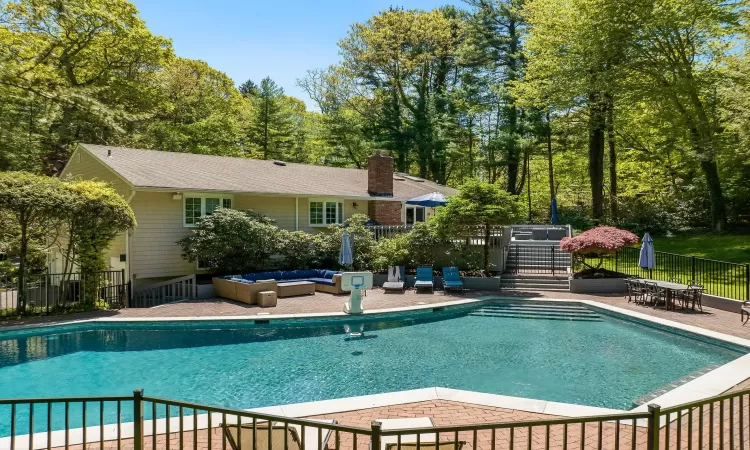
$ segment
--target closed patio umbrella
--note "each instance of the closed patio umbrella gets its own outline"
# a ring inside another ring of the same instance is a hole
[[[339,262],[341,266],[347,267],[353,265],[353,254],[351,242],[351,237],[349,232],[345,230],[342,235],[341,250],[340,248]]]
[[[443,206],[447,203],[447,199],[442,193],[436,192],[431,193],[420,196],[407,200],[405,204],[411,205],[427,207],[432,207]]]
[[[553,197],[551,204],[551,223],[556,225],[557,224],[559,220],[558,215],[556,198]]]
[[[649,233],[645,233],[642,240],[642,246],[640,251],[639,260],[639,266],[644,269],[649,270],[653,269],[656,265],[655,260],[655,256],[654,243]]]

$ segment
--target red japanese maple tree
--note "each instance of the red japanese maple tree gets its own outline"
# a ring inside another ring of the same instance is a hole
[[[574,237],[569,237],[563,238],[560,244],[561,250],[569,252],[580,258],[584,265],[594,268],[599,268],[602,263],[602,259],[603,255],[616,252],[629,245],[639,244],[638,236],[628,231],[608,226],[601,226],[586,231]],[[586,264],[584,256],[588,254],[596,254],[599,258],[598,266],[594,267]]]

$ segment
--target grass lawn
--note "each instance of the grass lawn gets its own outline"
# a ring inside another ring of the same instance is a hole
[[[689,235],[681,235],[670,237],[654,237],[655,250],[665,252],[699,257],[708,259],[746,264],[750,264],[750,235],[726,234],[693,234]]]
[[[748,300],[748,271],[744,266],[721,264],[703,260],[699,258],[738,264],[750,264],[750,235],[710,234],[693,234],[670,237],[654,237],[655,251],[687,256],[688,258],[657,253],[657,266],[651,272],[638,268],[638,248],[629,248],[617,259],[613,256],[605,257],[603,267],[631,275],[668,281],[674,278],[684,283],[690,280],[694,280],[705,286],[707,293],[740,300]],[[595,265],[598,260],[587,258],[587,263]],[[690,256],[696,256],[695,268]]]

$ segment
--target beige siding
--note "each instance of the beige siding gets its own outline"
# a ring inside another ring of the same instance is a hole
[[[191,229],[183,226],[183,200],[173,200],[173,193],[151,192],[138,191],[131,201],[131,206],[135,214],[138,225],[130,238],[131,259],[130,263],[133,276],[139,279],[143,278],[180,276],[195,273],[196,265],[183,260],[181,256],[180,248],[176,241],[189,234]]]
[[[235,195],[234,200],[234,208],[241,210],[251,210],[265,215],[274,220],[278,227],[291,231],[295,231],[295,198],[291,197],[276,197]],[[300,198],[300,211],[302,202]],[[302,224],[300,219],[300,226]]]
[[[65,173],[65,178],[79,178],[107,182],[122,195],[126,198],[130,195],[130,188],[128,184],[115,174],[99,160],[84,150],[78,149],[66,166]]]
[[[290,231],[294,231],[296,225],[295,208],[295,198],[291,197],[276,197],[235,195],[234,200],[234,207],[237,209],[246,210],[250,209],[263,214],[276,221],[276,225],[282,228]],[[309,198],[298,198],[299,212],[299,230],[311,233],[315,233],[325,231],[326,227],[311,227],[309,224]],[[344,206],[344,215],[345,219],[357,213],[367,214],[368,201],[359,200],[343,200]],[[357,207],[352,206],[357,202]]]

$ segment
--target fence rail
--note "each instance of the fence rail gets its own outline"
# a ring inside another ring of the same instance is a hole
[[[128,285],[125,279],[124,270],[95,272],[90,274],[77,273],[61,274],[51,274],[47,273],[26,275],[24,282],[25,289],[20,288],[18,276],[0,276],[0,317],[15,316],[27,314],[56,314],[85,303],[103,302],[107,308],[119,308],[125,306],[128,293]],[[87,293],[92,294],[95,298],[85,298]]]
[[[369,428],[344,425],[331,420],[294,418],[145,396],[138,388],[131,396],[18,399],[0,400],[0,449],[59,448],[158,450],[184,449],[245,450],[404,450],[498,450],[539,449],[656,450],[717,448],[741,449],[750,448],[749,389],[663,409],[656,405],[649,405],[648,411],[583,417],[456,425],[405,429],[383,429],[381,422],[373,421]]]
[[[605,256],[602,261],[602,268],[631,276],[666,281],[676,279],[685,283],[692,281],[704,286],[707,294],[739,300],[750,300],[750,265],[727,262],[657,251],[655,252],[656,268],[649,270],[639,267],[640,248],[627,247],[616,254]],[[598,265],[598,258],[588,257],[584,259],[576,258],[574,262],[574,272],[584,269],[584,261],[590,265]]]
[[[129,306],[139,308],[144,308],[156,306],[176,301],[197,298],[197,284],[195,275],[189,275],[173,279],[154,284],[141,289],[135,290],[132,295]]]

